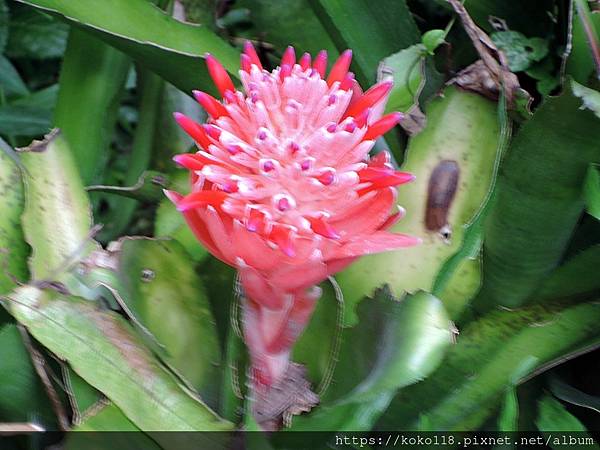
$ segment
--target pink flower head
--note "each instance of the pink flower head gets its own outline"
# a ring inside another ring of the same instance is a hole
[[[224,68],[209,54],[206,58],[209,72],[224,100],[220,101],[205,93],[194,91],[195,97],[211,117],[206,124],[200,125],[180,113],[175,114],[176,121],[197,143],[199,152],[174,156],[175,162],[191,171],[191,194],[184,196],[171,191],[166,193],[181,212],[196,236],[213,255],[238,270],[246,298],[244,314],[244,333],[251,355],[256,382],[268,386],[279,379],[287,367],[291,347],[306,325],[320,295],[318,284],[362,255],[392,250],[420,243],[418,238],[386,231],[402,216],[402,210],[392,213],[396,200],[396,186],[413,180],[413,175],[395,170],[389,163],[389,154],[383,151],[370,159],[369,153],[376,139],[397,124],[403,118],[399,112],[381,116],[393,83],[384,81],[363,92],[350,71],[351,51],[343,52],[326,77],[327,55],[323,50],[312,62],[309,54],[304,54],[298,62],[291,46],[285,51],[280,65],[271,72],[264,70],[252,45],[247,43],[241,58],[240,78],[244,89],[237,90]]]

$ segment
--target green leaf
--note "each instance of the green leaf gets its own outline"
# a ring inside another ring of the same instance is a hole
[[[521,33],[514,31],[501,31],[490,34],[492,40],[497,47],[504,52],[508,60],[510,70],[514,72],[519,72],[528,69],[531,64],[544,58],[548,53],[548,42],[540,38],[528,38]]]
[[[440,363],[451,341],[450,323],[442,304],[438,299],[422,291],[399,301],[391,297],[387,288],[378,292],[373,299],[360,303],[360,324],[344,331],[342,348],[332,384],[319,406],[311,414],[295,418],[293,430],[369,430],[383,412],[398,389],[421,380],[431,373]]]
[[[567,61],[566,70],[568,74],[572,76],[575,81],[587,85],[594,75],[596,67],[592,57],[584,27],[581,20],[574,16],[572,27],[572,49]],[[596,30],[600,30],[600,12],[590,14],[591,21]]]
[[[58,92],[59,84],[55,84],[31,93],[25,96],[13,100],[9,103],[14,106],[21,106],[31,108],[37,107],[36,108],[47,111],[48,116],[51,116],[54,110],[56,104]]]
[[[235,4],[247,8],[250,12],[250,17],[254,26],[251,32],[257,38],[272,44],[281,51],[289,45],[295,46],[298,56],[303,52],[308,52],[315,56],[320,50],[325,49],[329,54],[330,59],[337,58],[338,52],[327,30],[312,11],[308,0],[279,0],[275,2],[268,0],[242,0]],[[281,24],[285,24],[284,28]]]
[[[0,380],[0,421],[9,422],[21,422],[34,421],[48,428],[56,427],[56,420],[45,391],[32,364],[30,355],[23,343],[16,325],[10,324],[0,328],[0,361]]]
[[[4,52],[8,38],[9,20],[9,11],[7,6],[4,0],[0,0],[0,54],[4,53]],[[0,78],[2,77],[1,72],[2,74],[2,68],[0,65]]]
[[[79,375],[113,401],[136,426],[143,430],[156,430],[189,431],[229,429],[231,425],[219,418],[205,405],[182,389],[170,373],[164,369],[134,334],[131,328],[119,314],[99,309],[94,303],[75,297],[62,295],[54,291],[43,290],[30,286],[24,286],[17,289],[6,298],[5,302],[16,319],[28,328],[29,332],[41,343],[60,358],[68,362]]]
[[[111,246],[111,253],[116,256],[116,261],[123,298],[135,317],[147,328],[166,351],[166,362],[180,373],[202,396],[209,404],[216,404],[221,356],[215,323],[207,296],[201,281],[190,262],[184,249],[175,241],[155,240],[144,238],[124,238]]]
[[[545,277],[542,283],[534,295],[532,301],[538,302],[542,302],[554,299],[585,299],[592,295],[600,293],[600,280],[598,276],[598,267],[600,264],[600,245],[595,245],[579,253],[572,257]]]
[[[378,425],[379,429],[411,430],[418,426],[419,416],[425,417],[428,430],[476,430],[494,413],[507,386],[521,382],[514,379],[516,373],[523,377],[536,370],[555,363],[583,343],[600,342],[600,333],[596,324],[600,318],[600,303],[590,303],[561,309],[555,305],[534,305],[514,311],[498,310],[470,323],[458,336],[458,343],[450,349],[442,365],[424,381],[401,391],[392,402],[387,412]],[[535,366],[526,362],[535,357]],[[519,368],[527,368],[522,372]]]
[[[424,80],[424,54],[427,48],[422,44],[416,44],[400,51],[382,60],[379,70],[382,74],[391,74],[394,81],[394,85],[390,94],[386,107],[386,112],[398,111],[403,112],[409,111],[414,105],[418,103],[418,97],[420,93],[420,88]]]
[[[518,431],[519,405],[517,394],[517,384],[537,365],[537,360],[534,356],[523,360],[521,364],[516,368],[510,379],[510,384],[507,386],[500,412],[498,419],[498,431],[507,432],[511,432]],[[506,446],[501,448],[507,448]]]
[[[72,151],[83,182],[89,184],[98,181],[102,175],[108,156],[108,152],[112,137],[126,77],[131,65],[130,60],[124,54],[75,26],[71,31],[60,74],[60,88],[54,116],[54,125],[61,129]]]
[[[20,5],[15,5],[12,11],[9,29],[9,36],[6,51],[7,56],[14,58],[24,58],[39,59],[60,58],[63,54],[65,49],[68,31],[68,26],[45,13],[34,9]]]
[[[27,261],[29,250],[24,238],[21,226],[21,216],[24,204],[21,171],[15,162],[4,151],[0,150],[0,268],[0,294],[4,294],[15,286],[15,280],[24,281],[28,278]],[[6,145],[0,138],[0,145]]]
[[[345,323],[353,323],[352,307],[365,296],[370,295],[377,286],[388,283],[395,295],[401,295],[403,291],[414,292],[419,289],[431,291],[440,270],[448,259],[461,249],[466,230],[487,200],[495,179],[495,173],[502,151],[500,132],[495,104],[476,94],[460,91],[450,86],[444,92],[444,96],[430,102],[427,111],[427,125],[423,131],[411,139],[407,152],[406,160],[401,168],[416,175],[416,181],[398,188],[398,204],[406,209],[406,215],[392,230],[423,238],[422,245],[381,254],[365,256],[336,276],[344,292],[347,307]],[[443,160],[457,161],[459,169],[459,183],[448,213],[448,221],[452,235],[448,241],[439,232],[427,230],[423,221],[426,213],[429,181],[434,168]]]
[[[30,270],[33,278],[37,280],[49,279],[63,282],[70,288],[82,293],[86,290],[71,274],[66,271],[73,262],[82,259],[87,253],[95,248],[89,236],[92,225],[90,205],[75,164],[68,144],[59,132],[55,130],[43,141],[35,141],[22,153],[21,158],[28,174],[25,178],[25,208],[22,218],[23,229],[28,243],[32,248],[32,255],[29,261]]]
[[[67,2],[60,0],[17,0],[62,16],[70,22],[79,25],[130,56],[143,65],[186,92],[200,88],[216,93],[202,58],[206,52],[212,53],[231,73],[235,74],[239,65],[239,54],[218,37],[205,27],[181,22],[171,17],[145,0],[104,0],[100,2],[92,0],[83,0],[75,2]]]
[[[50,111],[39,108],[35,106],[23,106],[7,104],[0,107],[0,135],[11,136],[39,136],[48,132],[51,127],[51,115]]]
[[[544,432],[559,431],[563,431],[567,430],[574,433],[578,432],[587,434],[585,426],[574,416],[566,410],[560,402],[549,395],[545,395],[539,402],[538,419],[537,417],[536,424],[540,430]]]
[[[549,386],[553,395],[562,400],[571,404],[590,409],[600,414],[600,396],[594,396],[581,391],[566,383],[561,379],[552,373],[549,377]]]
[[[433,55],[435,50],[445,41],[446,34],[445,30],[438,29],[434,29],[426,32],[422,37],[422,43],[429,54]]]
[[[414,22],[410,12],[404,0],[381,0],[377,2],[366,2],[362,0],[309,0],[312,7],[324,26],[329,32],[339,51],[349,48],[353,50],[353,67],[358,79],[364,84],[371,84],[375,81],[377,68],[380,61],[388,56],[414,44],[420,43],[420,34]]]
[[[586,204],[586,209],[589,214],[600,220],[600,164],[591,164],[588,169],[584,186],[584,193]]]
[[[29,94],[29,90],[12,64],[6,57],[0,54],[0,89],[6,98],[25,96]]]
[[[559,97],[548,99],[523,126],[513,141],[508,155],[503,164],[498,183],[494,207],[486,221],[484,249],[483,280],[482,289],[476,301],[481,309],[500,305],[515,307],[521,305],[535,292],[541,282],[559,262],[583,210],[582,182],[589,164],[598,158],[598,143],[600,139],[600,123],[594,114],[581,108],[581,99],[566,91]]]

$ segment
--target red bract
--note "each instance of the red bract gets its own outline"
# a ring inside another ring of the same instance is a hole
[[[363,93],[349,71],[351,51],[344,51],[325,79],[326,53],[322,52],[311,62],[310,55],[303,55],[299,63],[291,46],[284,54],[281,66],[269,72],[263,69],[252,46],[246,43],[239,73],[244,90],[236,90],[227,72],[211,55],[206,58],[210,74],[223,98],[222,103],[205,93],[195,91],[195,96],[211,117],[206,125],[201,125],[180,114],[175,115],[176,120],[196,142],[200,150],[196,153],[177,155],[174,161],[191,171],[192,189],[188,196],[167,192],[197,237],[213,255],[238,270],[246,298],[244,309],[244,335],[251,355],[256,383],[268,386],[280,378],[288,365],[291,347],[306,325],[320,295],[318,284],[362,255],[392,250],[417,244],[420,239],[386,231],[401,216],[401,212],[392,212],[396,199],[396,186],[413,180],[413,175],[393,170],[386,152],[369,159],[368,154],[377,138],[398,123],[402,116],[396,113],[381,117],[392,85],[389,81],[380,83]]]

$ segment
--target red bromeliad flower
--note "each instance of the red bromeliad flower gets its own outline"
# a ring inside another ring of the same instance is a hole
[[[251,355],[255,384],[269,386],[281,378],[288,365],[291,347],[305,327],[320,295],[318,284],[362,255],[392,250],[420,243],[417,238],[385,231],[401,217],[402,210],[392,213],[396,198],[396,186],[413,180],[413,175],[392,169],[387,151],[370,158],[368,154],[376,139],[397,124],[403,118],[399,112],[382,116],[392,83],[385,80],[363,93],[350,71],[351,51],[344,51],[326,77],[327,55],[323,50],[312,62],[309,53],[297,60],[292,46],[285,51],[280,66],[270,72],[264,70],[252,45],[247,43],[241,58],[240,76],[244,90],[237,90],[224,68],[209,54],[206,58],[209,72],[224,100],[219,101],[206,93],[195,91],[195,97],[211,117],[201,126],[182,114],[175,114],[176,121],[196,142],[200,150],[196,153],[176,155],[174,161],[191,171],[191,193],[186,196],[170,191],[166,194],[176,205],[197,237],[213,255],[238,270],[245,295],[244,314],[244,335]]]

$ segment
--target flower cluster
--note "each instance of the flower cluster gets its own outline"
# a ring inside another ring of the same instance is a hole
[[[208,123],[200,125],[182,114],[175,114],[176,121],[197,143],[199,152],[177,155],[173,160],[191,172],[191,193],[185,196],[168,190],[167,195],[182,213],[196,236],[213,255],[238,270],[245,295],[244,314],[244,336],[250,352],[256,383],[269,386],[280,378],[288,365],[291,347],[305,327],[320,295],[318,284],[362,255],[392,250],[417,244],[418,238],[385,231],[402,217],[402,209],[392,211],[396,202],[396,186],[413,180],[412,174],[397,171],[390,165],[388,152],[382,152],[373,157],[368,157],[376,139],[396,125],[403,118],[400,113],[382,115],[392,82],[384,81],[363,92],[350,71],[351,51],[344,51],[326,76],[327,54],[322,50],[313,61],[308,53],[297,60],[292,46],[286,50],[279,66],[270,72],[264,69],[253,46],[247,42],[242,55],[239,75],[244,89],[238,90],[221,64],[211,54],[206,57],[209,72],[223,98],[219,101],[205,92],[195,91],[194,96],[210,116]]]

